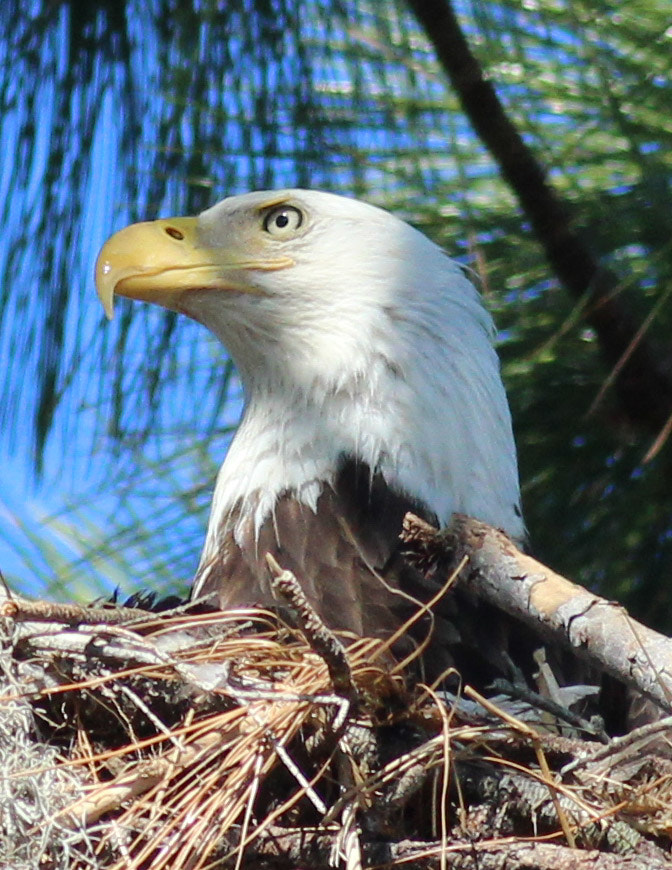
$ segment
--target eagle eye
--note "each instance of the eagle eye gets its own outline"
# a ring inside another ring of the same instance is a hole
[[[297,207],[284,205],[276,207],[267,212],[263,221],[263,227],[265,231],[274,236],[280,238],[288,238],[303,224],[303,214]]]

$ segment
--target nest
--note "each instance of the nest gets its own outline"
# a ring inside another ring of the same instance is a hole
[[[131,609],[96,609],[9,600],[4,605],[2,716],[0,726],[3,778],[0,794],[0,864],[12,868],[114,868],[118,870],[231,867],[314,868],[340,867],[483,868],[669,868],[672,831],[672,763],[651,749],[671,722],[664,719],[604,743],[569,712],[534,700],[482,694],[467,684],[448,694],[444,680],[428,686],[417,681],[413,663],[391,664],[388,642],[337,635],[325,627],[310,609],[292,577],[278,570],[276,578],[297,617],[294,628],[267,611],[196,614],[178,609],[163,616]]]

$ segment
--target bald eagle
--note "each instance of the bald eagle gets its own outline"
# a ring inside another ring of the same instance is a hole
[[[523,538],[516,456],[509,410],[493,345],[494,326],[476,291],[457,264],[418,230],[378,207],[325,192],[295,189],[231,196],[196,217],[164,219],[132,225],[110,237],[100,253],[96,269],[96,288],[110,318],[115,295],[156,303],[200,322],[220,339],[237,367],[245,393],[243,417],[217,478],[205,544],[191,594],[209,597],[222,608],[273,604],[265,553],[295,573],[310,600],[330,627],[381,637],[399,627],[398,603],[409,595],[408,579],[398,547],[403,514],[410,509],[434,523],[446,524],[453,512],[462,512],[501,528],[515,539]]]

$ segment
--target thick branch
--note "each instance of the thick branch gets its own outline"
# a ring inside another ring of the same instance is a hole
[[[572,225],[568,209],[548,180],[544,169],[524,141],[505,111],[492,84],[485,76],[478,60],[472,52],[449,0],[409,0],[409,4],[434,47],[439,61],[457,93],[464,111],[478,135],[496,161],[530,221],[552,267],[561,282],[573,296],[587,301],[586,319],[595,330],[606,362],[613,367],[627,356],[627,362],[620,368],[616,382],[622,406],[632,421],[657,429],[665,424],[672,408],[672,380],[669,369],[641,336],[632,348],[638,328],[617,294],[619,282],[617,276],[603,267]]]
[[[589,850],[579,850],[548,843],[505,840],[491,843],[457,843],[453,841],[445,848],[438,842],[418,842],[404,840],[394,843],[363,843],[363,851],[367,866],[389,867],[393,865],[415,870],[437,870],[442,865],[441,858],[442,852],[448,858],[447,865],[458,870],[500,870],[513,867],[530,870],[655,870],[662,870],[670,865],[651,856],[610,854]],[[246,867],[268,866],[262,859],[274,858],[273,868],[309,866],[315,870],[332,867],[332,840],[322,833],[271,827],[252,844],[246,853]]]
[[[403,536],[410,559],[415,558],[421,568],[430,570],[439,584],[466,555],[469,563],[460,576],[460,582],[467,583],[477,596],[528,625],[541,635],[573,650],[576,654],[641,692],[666,710],[672,711],[672,640],[634,621],[621,605],[606,600],[571,582],[517,549],[503,533],[481,522],[455,514],[451,525],[442,533],[411,514],[406,514]]]

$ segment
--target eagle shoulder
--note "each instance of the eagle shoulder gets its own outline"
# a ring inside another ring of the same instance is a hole
[[[294,573],[309,601],[330,628],[352,632],[359,636],[385,637],[394,632],[400,624],[400,613],[409,608],[404,574],[414,571],[401,558],[399,535],[405,513],[411,510],[431,522],[437,522],[432,512],[412,498],[389,487],[381,474],[352,458],[343,458],[332,482],[325,482],[314,509],[303,503],[291,491],[280,495],[273,510],[256,531],[252,511],[247,511],[248,518],[242,518],[239,505],[230,512],[221,528],[216,556],[200,566],[194,585],[196,596],[211,596],[215,605],[224,609],[275,605],[265,555],[270,552],[282,567]]]

